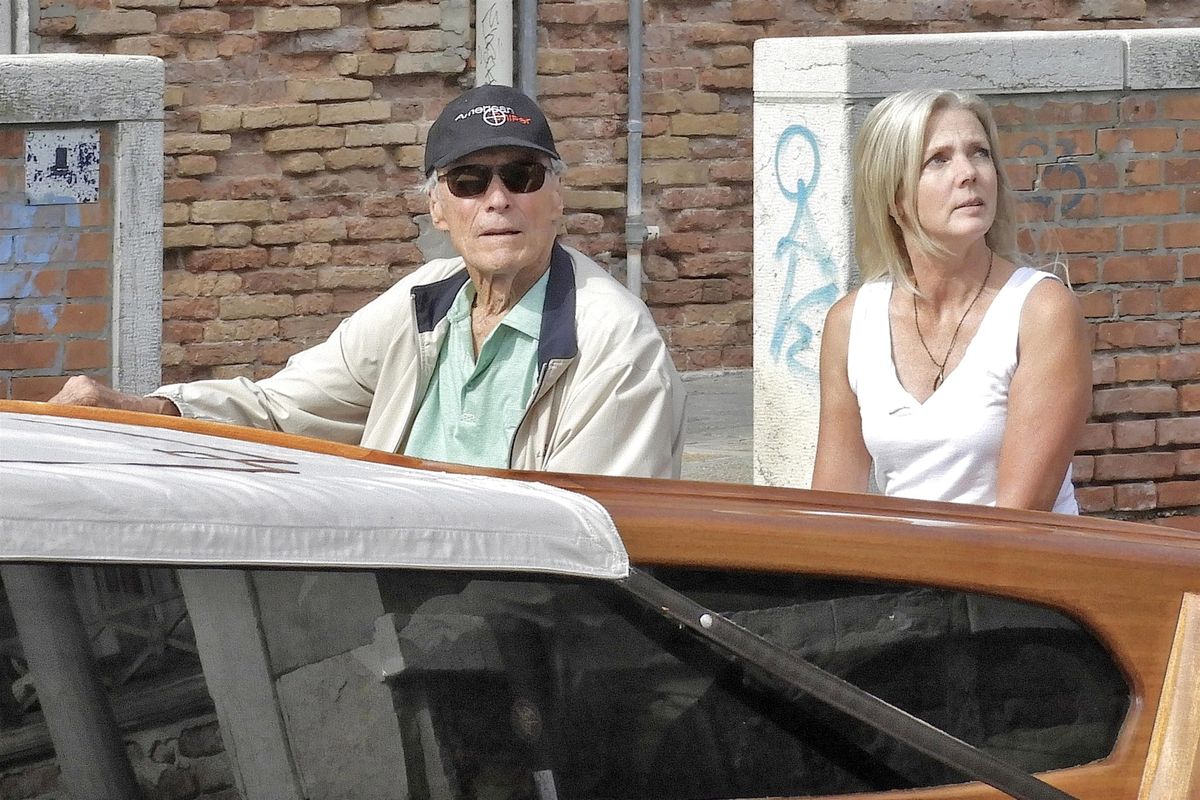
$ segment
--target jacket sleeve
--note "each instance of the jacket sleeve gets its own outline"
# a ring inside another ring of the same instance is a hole
[[[394,315],[396,298],[387,293],[342,322],[326,341],[293,356],[279,373],[259,381],[242,378],[207,380],[163,386],[151,394],[171,400],[185,417],[201,418],[355,444],[359,444],[378,380],[380,363],[388,346],[389,334],[398,327]]]
[[[620,360],[600,366],[581,378],[579,384],[566,394],[555,428],[555,434],[544,465],[545,470],[628,476],[678,478],[681,470],[685,397],[683,387],[664,344],[655,330],[655,337],[644,342],[640,353],[624,351]]]

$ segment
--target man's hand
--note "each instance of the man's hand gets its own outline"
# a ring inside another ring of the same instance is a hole
[[[168,399],[156,397],[145,397],[121,392],[110,388],[87,376],[74,376],[69,378],[60,391],[47,402],[55,404],[89,406],[176,416],[180,415],[178,408]]]

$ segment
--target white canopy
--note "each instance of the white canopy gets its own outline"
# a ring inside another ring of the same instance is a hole
[[[483,569],[549,572],[614,579],[628,575],[628,557],[607,511],[591,498],[538,483],[418,470],[194,433],[51,416],[0,413],[0,560],[75,561],[218,566],[330,566]]]

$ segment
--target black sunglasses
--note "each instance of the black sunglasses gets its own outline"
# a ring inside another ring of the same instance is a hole
[[[497,174],[508,191],[515,193],[532,193],[543,187],[548,168],[539,162],[511,162],[496,166],[481,164],[471,164],[454,167],[439,175],[439,179],[444,179],[451,193],[458,198],[472,198],[483,194],[490,186],[493,174]]]

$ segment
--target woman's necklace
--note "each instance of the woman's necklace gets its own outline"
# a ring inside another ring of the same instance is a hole
[[[979,298],[990,276],[995,252],[989,251],[989,262],[983,281],[959,321],[952,335],[946,354],[940,362],[932,354],[924,338],[919,324],[917,298],[915,292],[912,296],[913,300],[914,324],[917,331],[919,340],[932,363],[938,368],[938,372],[933,381],[932,389],[935,393],[944,380],[946,365],[951,354],[958,334],[967,316]]]

